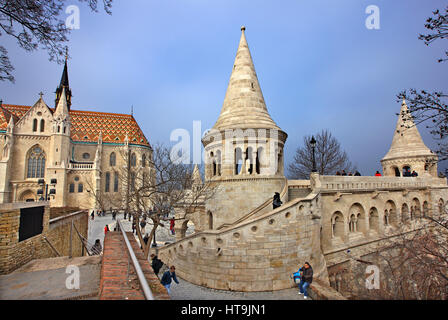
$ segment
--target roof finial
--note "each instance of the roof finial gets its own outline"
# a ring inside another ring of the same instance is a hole
[[[67,63],[68,57],[68,49],[69,51],[68,46],[66,46],[65,50],[66,49],[65,60]]]
[[[241,30],[243,33],[246,29],[246,27],[244,26],[243,27],[242,25]]]
[[[133,116],[134,109],[132,104],[131,109],[131,116]]]
[[[38,94],[40,95],[40,98],[41,100],[44,94],[42,91]]]

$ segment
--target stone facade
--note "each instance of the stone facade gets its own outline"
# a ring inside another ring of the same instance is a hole
[[[32,106],[0,105],[0,203],[32,201],[43,199],[46,195],[38,194],[38,190],[46,191],[38,182],[43,178],[48,186],[49,200],[52,207],[78,207],[84,209],[111,209],[126,208],[128,191],[131,186],[130,174],[152,176],[151,168],[152,148],[132,115],[71,110],[71,90],[68,83],[67,62],[57,91],[55,108],[48,107],[42,97]]]
[[[53,246],[60,256],[70,256],[70,242],[71,244],[71,254],[75,257],[84,255],[85,251],[81,242],[74,228],[70,231],[72,222],[81,235],[86,238],[88,229],[88,215],[86,211],[81,211],[56,218],[50,220],[50,208],[47,202],[36,204],[37,203],[26,204],[8,204],[0,206],[0,274],[4,274],[9,273],[24,265],[32,260],[48,258],[58,256],[51,247],[49,243]],[[41,233],[19,242],[19,233],[21,209],[26,208],[40,207],[46,204],[43,217],[43,229]],[[70,233],[72,236],[72,241],[70,241]]]
[[[184,217],[177,226],[177,242],[158,249],[158,255],[163,261],[175,265],[178,274],[190,282],[215,289],[245,291],[268,291],[289,288],[295,285],[289,276],[307,261],[311,263],[320,292],[332,292],[323,296],[341,297],[328,287],[339,289],[342,282],[349,283],[348,279],[359,266],[354,265],[354,257],[363,257],[373,253],[383,246],[384,242],[407,232],[413,232],[423,226],[422,217],[446,215],[445,206],[448,200],[448,181],[437,177],[437,156],[425,146],[404,101],[390,150],[382,161],[385,177],[321,176],[313,173],[307,181],[285,179],[283,171],[283,150],[287,135],[270,119],[260,88],[242,27],[243,32],[221,114],[213,129],[204,136],[203,141],[207,157],[204,181],[217,184],[217,191],[213,198],[205,202],[200,209],[186,214],[180,207],[176,214],[178,218]],[[280,208],[272,209],[274,191],[278,192],[283,203]],[[186,236],[185,229],[189,219],[197,226],[194,234]],[[403,169],[418,172],[418,177],[402,176]]]

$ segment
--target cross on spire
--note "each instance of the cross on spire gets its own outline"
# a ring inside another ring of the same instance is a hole
[[[38,94],[40,95],[40,98],[41,100],[44,94],[42,91]]]

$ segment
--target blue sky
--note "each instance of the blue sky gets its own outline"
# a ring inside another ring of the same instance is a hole
[[[126,113],[134,106],[134,114],[149,141],[169,143],[170,134],[174,129],[183,128],[192,132],[194,119],[202,121],[202,131],[213,126],[220,113],[240,37],[240,26],[245,25],[247,38],[263,93],[271,116],[289,136],[286,146],[286,165],[291,161],[296,148],[302,144],[303,136],[328,128],[340,142],[362,174],[371,175],[381,167],[379,162],[390,147],[400,105],[396,100],[396,93],[411,87],[447,91],[447,64],[436,63],[446,47],[442,41],[427,48],[417,35],[425,32],[424,23],[434,9],[446,7],[446,1],[396,0],[291,1],[257,0],[114,0],[113,15],[91,13],[85,5],[81,6],[81,28],[72,32],[70,39],[69,77],[73,95],[73,109]],[[28,53],[19,48],[12,39],[1,36],[2,45],[7,48],[15,70],[16,84],[0,82],[0,97],[5,103],[31,105],[37,100],[39,91],[45,92],[44,98],[51,107],[54,102],[54,92],[60,80],[62,66],[49,61],[45,51]],[[369,30],[365,27],[366,7],[374,4],[380,8],[380,30]],[[419,128],[426,145],[435,149],[435,143],[422,124]]]

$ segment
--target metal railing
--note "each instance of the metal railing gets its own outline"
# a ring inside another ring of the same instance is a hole
[[[121,231],[123,236],[129,253],[133,264],[137,274],[139,281],[144,293],[146,300],[155,300],[147,281],[145,276],[138,261],[137,257],[136,257],[128,238],[122,226],[121,221],[117,218],[117,223],[120,231]]]

